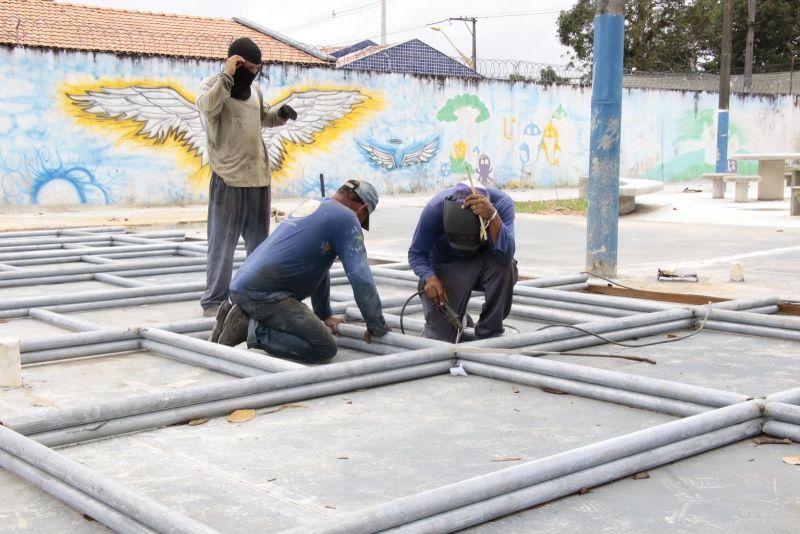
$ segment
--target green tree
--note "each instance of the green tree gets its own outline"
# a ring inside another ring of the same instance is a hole
[[[645,71],[675,71],[718,70],[721,45],[722,0],[626,0],[626,19],[624,53],[624,68]],[[757,0],[754,52],[754,71],[766,69],[769,65],[788,67],[792,57],[800,53],[800,11],[797,0]],[[562,11],[558,20],[558,35],[562,44],[572,49],[570,60],[585,67],[591,65],[595,3],[590,0],[580,0],[571,10]],[[734,72],[741,72],[744,66],[747,25],[747,0],[734,0],[732,44],[732,67]]]

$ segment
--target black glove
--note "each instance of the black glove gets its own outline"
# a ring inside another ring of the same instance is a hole
[[[290,106],[285,104],[279,108],[278,112],[278,116],[285,119],[296,120],[297,116],[297,112]]]

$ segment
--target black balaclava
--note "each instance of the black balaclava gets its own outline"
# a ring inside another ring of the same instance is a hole
[[[228,52],[228,57],[235,55],[239,55],[249,62],[260,65],[262,60],[260,48],[250,39],[246,37],[242,37],[233,41],[229,47]],[[251,85],[256,76],[248,70],[243,67],[238,67],[233,76],[234,82],[231,91],[231,97],[241,100],[246,100],[250,97]]]

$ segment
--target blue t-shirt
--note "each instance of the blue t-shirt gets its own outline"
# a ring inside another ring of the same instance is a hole
[[[408,253],[408,261],[414,272],[423,281],[435,274],[435,268],[443,264],[463,260],[469,257],[455,250],[449,243],[444,228],[443,212],[445,198],[453,194],[455,188],[450,188],[435,195],[424,208],[415,231]],[[510,264],[514,257],[515,251],[514,229],[515,209],[513,200],[505,193],[495,188],[488,187],[489,200],[497,211],[502,224],[497,241],[492,243],[490,233],[488,245],[498,260]]]
[[[233,279],[230,289],[253,300],[275,302],[291,296],[300,300],[310,297],[315,315],[323,321],[331,316],[329,271],[336,257],[340,258],[353,290],[356,301],[371,334],[379,336],[388,331],[382,313],[380,300],[367,259],[362,230],[358,218],[353,211],[336,200],[325,198],[318,200],[306,200],[291,213],[259,247],[248,256]]]

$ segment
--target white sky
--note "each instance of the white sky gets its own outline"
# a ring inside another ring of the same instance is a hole
[[[477,23],[477,53],[479,58],[504,59],[520,59],[540,63],[567,64],[566,49],[559,44],[556,23],[559,11],[571,8],[577,0],[506,0],[491,2],[472,0],[387,0],[387,42],[392,43],[418,38],[451,56],[458,55],[442,34],[429,28],[430,24],[451,17],[478,17],[490,15],[510,15],[490,18],[480,18]],[[340,44],[349,44],[368,38],[380,42],[380,0],[68,0],[72,3],[129,9],[229,18],[244,17],[300,41],[318,46]],[[436,23],[465,56],[471,54],[471,34],[464,22],[451,21]],[[306,23],[313,24],[303,28],[297,28]],[[332,19],[331,12],[339,13]],[[347,13],[357,7],[354,13]]]

